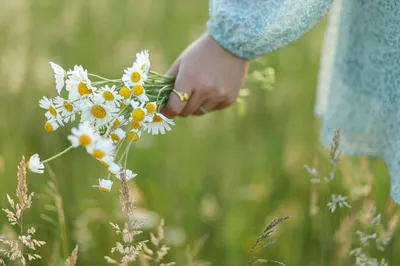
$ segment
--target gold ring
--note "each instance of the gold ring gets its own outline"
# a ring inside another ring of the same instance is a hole
[[[208,113],[208,112],[204,107],[200,107],[199,110],[201,112],[204,114]]]
[[[189,100],[189,96],[186,92],[182,93],[178,91],[175,89],[173,89],[172,92],[174,92],[179,98],[181,102],[185,102]]]

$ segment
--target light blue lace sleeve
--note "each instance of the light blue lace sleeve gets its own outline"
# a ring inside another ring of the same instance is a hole
[[[221,45],[234,54],[244,58],[252,59],[262,54],[269,52],[286,45],[302,36],[307,31],[329,10],[333,0],[210,0],[209,4],[210,14],[210,18],[208,22],[208,31],[215,40]]]

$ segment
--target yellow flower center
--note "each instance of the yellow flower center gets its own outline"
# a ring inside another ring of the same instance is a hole
[[[128,88],[124,87],[119,90],[119,95],[120,95],[126,99],[131,96],[131,92]]]
[[[158,123],[162,121],[163,120],[160,116],[156,115],[154,115],[153,120],[154,123]]]
[[[114,141],[119,141],[120,139],[120,137],[115,133],[111,133],[110,136]]]
[[[50,115],[56,116],[57,114],[57,113],[54,107],[53,106],[49,106],[48,109],[48,111],[52,114]]]
[[[138,121],[133,120],[130,125],[132,127],[130,128],[137,129],[140,127],[140,122]]]
[[[79,137],[79,141],[80,145],[84,147],[90,144],[91,143],[91,139],[90,136],[84,134]]]
[[[86,95],[84,94],[88,94],[92,92],[87,86],[86,84],[81,81],[80,82],[78,85],[78,92],[80,95],[81,96]]]
[[[94,117],[100,119],[104,118],[106,115],[107,114],[105,109],[101,106],[97,105],[93,105],[95,106],[92,106],[91,111]]]
[[[132,72],[130,77],[132,82],[136,83],[140,80],[141,76],[140,73],[135,71],[136,72]]]
[[[140,121],[144,120],[146,114],[145,113],[142,108],[137,108],[132,111],[132,118],[135,120],[140,122]]]
[[[136,85],[134,85],[132,89],[134,95],[139,96],[142,94],[143,94],[144,91],[144,87],[142,85],[138,84]]]
[[[112,101],[114,100],[114,96],[113,93],[110,92],[110,91],[107,91],[103,92],[103,98],[107,101]]]
[[[51,132],[54,130],[51,124],[52,123],[46,122],[44,126],[46,131]]]
[[[72,112],[73,110],[73,105],[69,103],[66,101],[64,101],[64,107],[67,111]]]
[[[134,141],[135,142],[139,140],[139,135],[135,132],[131,132],[133,131],[129,132],[128,131],[127,137],[130,141]]]
[[[110,190],[106,188],[102,187],[99,187],[99,190],[105,192],[110,192]]]
[[[101,150],[97,149],[96,148],[93,152],[94,157],[97,157],[95,158],[100,159],[104,157],[105,156],[105,152]]]
[[[156,109],[156,105],[153,103],[147,103],[145,109],[146,107],[146,109],[149,114],[153,114],[154,113]]]
[[[117,118],[113,123],[114,128],[115,127],[118,127],[120,124],[120,122]]]

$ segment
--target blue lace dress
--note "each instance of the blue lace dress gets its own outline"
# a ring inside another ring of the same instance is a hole
[[[385,161],[391,177],[391,196],[400,205],[400,88],[400,0],[337,0],[333,4],[333,0],[210,0],[210,18],[208,24],[208,31],[222,46],[238,56],[251,59],[279,48],[297,39],[313,26],[322,17],[331,9],[330,21],[326,34],[323,51],[315,111],[319,115],[323,117],[323,125],[320,137],[325,144],[329,144],[334,130],[339,127],[342,137],[342,151],[348,154],[360,154],[378,157]]]

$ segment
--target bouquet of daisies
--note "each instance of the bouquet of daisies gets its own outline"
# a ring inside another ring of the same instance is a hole
[[[44,96],[39,102],[39,106],[46,110],[45,116],[47,120],[44,126],[46,131],[51,132],[76,120],[80,121],[77,127],[73,127],[68,138],[71,144],[67,149],[46,160],[41,161],[37,153],[30,158],[28,165],[31,172],[43,173],[45,164],[74,148],[83,147],[91,155],[108,169],[108,178],[99,179],[99,184],[94,186],[109,193],[113,184],[111,177],[131,179],[137,175],[126,167],[127,159],[131,144],[138,141],[144,131],[153,135],[162,134],[170,130],[174,122],[160,113],[160,108],[166,104],[170,93],[176,93],[183,101],[186,96],[173,89],[174,78],[167,77],[151,70],[148,50],[136,54],[136,60],[131,67],[126,68],[121,79],[109,79],[89,72],[81,66],[75,65],[73,69],[66,71],[60,66],[50,61],[55,77],[57,96],[51,100]]]

